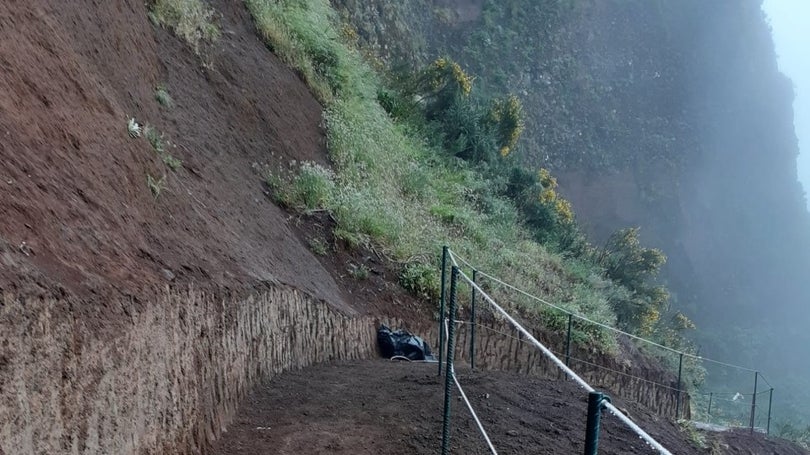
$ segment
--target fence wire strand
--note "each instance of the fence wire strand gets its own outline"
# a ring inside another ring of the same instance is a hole
[[[468,261],[459,256],[453,251],[448,249],[449,254],[454,264],[458,267],[457,259],[461,261],[477,271],[479,276],[483,276],[526,297],[562,312],[573,316],[584,321],[631,338],[674,353],[699,360],[737,369],[744,371],[757,372],[757,370],[741,366],[715,360],[686,352],[680,351],[637,336],[621,330],[606,324],[591,320],[579,314],[524,291],[487,273],[472,267]]]
[[[456,376],[454,365],[450,364],[450,369],[452,378],[461,395],[461,396],[472,416],[479,430],[483,436],[492,454],[497,455],[497,451],[493,445],[487,433],[477,415],[474,409]],[[444,317],[445,335],[445,340],[449,348],[449,336],[448,319]]]
[[[606,371],[612,372],[622,376],[672,391],[678,391],[679,389],[641,377],[617,370],[569,355],[568,359]],[[527,340],[511,335],[488,326],[476,323],[476,326],[497,334],[510,338],[525,344],[531,344]],[[566,356],[565,354],[557,351],[551,350],[556,356]],[[471,324],[467,321],[455,321],[460,324]],[[679,390],[683,392],[685,390],[681,389]]]
[[[596,390],[591,386],[566,365],[551,351],[541,343],[529,332],[523,327],[460,269],[458,269],[458,276],[462,278],[491,305],[534,345],[539,349],[555,364],[582,388],[590,393]],[[649,445],[665,455],[672,455],[670,452],[635,423],[613,405],[607,401],[604,406],[611,414],[620,420],[644,440]],[[449,254],[452,258],[453,253]]]
[[[494,447],[484,428],[472,406],[456,376],[455,372],[453,370],[452,377],[460,393],[463,400],[467,406],[473,418],[481,433],[486,441],[489,448],[493,455],[497,455],[497,451]]]
[[[542,348],[539,342],[523,328],[481,288],[480,283],[473,282],[465,272],[459,267],[459,262],[467,267],[479,277],[483,277],[498,285],[502,286],[532,300],[589,324],[602,328],[674,354],[700,361],[746,372],[754,372],[763,383],[769,387],[765,390],[746,393],[734,392],[703,392],[697,394],[705,396],[715,395],[714,400],[722,402],[739,403],[749,403],[753,400],[753,396],[772,393],[773,386],[758,370],[730,363],[720,361],[672,348],[632,334],[606,324],[592,320],[582,315],[527,292],[517,287],[478,269],[467,260],[448,248],[448,256],[453,264],[459,270],[459,276],[468,282],[473,289],[473,293],[477,292],[516,328],[519,335],[523,335],[528,339],[508,334],[480,324],[475,325],[514,339],[522,343],[528,343],[536,346],[567,375],[577,381],[581,387],[587,390],[589,386],[570,370],[562,367],[558,358],[548,356],[553,355],[565,356],[565,354]],[[568,359],[600,369],[618,374],[642,382],[673,391],[683,392],[684,389],[676,388],[577,358],[568,355]],[[740,398],[729,399],[718,396],[725,394]],[[611,412],[623,421],[624,414]],[[631,421],[625,423],[633,429],[635,424]],[[466,320],[456,322],[470,324]],[[661,447],[663,453],[668,453]],[[758,414],[757,419],[763,418]]]

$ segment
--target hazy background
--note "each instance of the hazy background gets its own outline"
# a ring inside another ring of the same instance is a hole
[[[797,96],[794,102],[796,133],[799,139],[800,155],[798,159],[798,176],[806,193],[810,187],[810,152],[808,148],[810,143],[810,61],[807,50],[810,45],[810,2],[806,0],[764,0],[763,9],[770,18],[780,70],[793,80]]]

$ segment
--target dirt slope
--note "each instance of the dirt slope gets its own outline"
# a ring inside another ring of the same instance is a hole
[[[326,453],[345,454],[436,454],[440,449],[444,382],[436,376],[436,364],[402,363],[378,360],[327,365],[282,374],[247,399],[235,421],[212,452],[219,455]],[[572,382],[547,380],[504,372],[478,372],[460,371],[460,380],[498,452],[505,454],[581,454],[584,449],[587,395]],[[679,426],[631,403],[614,398],[613,402],[628,411],[631,417],[671,452],[679,455],[712,453],[802,455],[807,454],[784,441],[744,433],[709,435],[704,449],[690,443],[688,436]],[[488,454],[488,448],[455,391],[452,403],[452,454]],[[634,433],[612,416],[604,416],[599,454],[654,454]],[[718,452],[709,451],[712,444]]]
[[[0,4],[0,185],[0,238],[4,244],[0,272],[0,290],[24,293],[43,292],[79,296],[84,306],[117,292],[140,298],[154,286],[191,284],[221,292],[241,292],[267,282],[284,282],[351,311],[338,285],[291,230],[287,215],[264,197],[259,168],[295,159],[326,162],[320,108],[303,83],[259,42],[241,2],[214,2],[223,32],[221,41],[197,55],[175,36],[149,23],[143,2],[73,2],[69,8],[59,1],[33,1]],[[182,161],[183,167],[172,173],[151,148],[147,140],[128,137],[126,123],[131,116],[162,131],[170,144],[169,153]],[[163,108],[154,98],[157,85],[165,85],[175,102],[174,108]],[[165,187],[156,199],[147,185],[147,175],[158,179],[165,174]]]

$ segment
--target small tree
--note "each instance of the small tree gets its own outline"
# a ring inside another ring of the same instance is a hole
[[[584,246],[584,239],[577,228],[571,204],[557,193],[558,183],[548,170],[544,169],[534,172],[516,166],[512,168],[507,185],[507,194],[515,203],[522,213],[527,224],[531,226],[538,241],[564,252],[579,253],[579,248]]]
[[[639,228],[628,228],[619,230],[612,234],[602,249],[596,250],[595,262],[604,269],[607,277],[630,290],[630,297],[613,303],[619,320],[627,329],[636,330],[643,334],[651,333],[669,301],[669,294],[666,288],[653,282],[658,275],[661,267],[666,261],[666,257],[659,249],[642,247],[639,238]]]

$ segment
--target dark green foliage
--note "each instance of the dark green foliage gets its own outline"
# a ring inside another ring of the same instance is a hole
[[[478,105],[465,98],[456,98],[444,111],[435,114],[436,121],[441,125],[444,136],[444,144],[448,151],[453,155],[471,162],[491,162],[497,158],[497,144],[494,132],[486,120],[488,113]]]
[[[436,266],[419,263],[413,263],[406,266],[400,275],[400,284],[417,296],[426,300],[438,300],[440,292],[440,286],[439,279],[436,272]]]
[[[340,58],[334,45],[320,45],[321,43],[317,43],[318,45],[314,45],[309,51],[314,69],[316,74],[325,80],[335,95],[341,91],[347,82],[346,72],[342,71]]]
[[[561,253],[578,257],[584,255],[588,249],[587,241],[575,222],[570,204],[558,196],[556,192],[557,182],[546,170],[535,172],[519,166],[513,166],[510,170],[506,190],[506,194],[513,200],[523,216],[526,223],[533,228],[532,231],[538,241]]]
[[[394,119],[399,120],[405,120],[413,118],[418,112],[417,104],[411,100],[407,99],[398,91],[386,88],[380,88],[377,93],[377,100],[382,108]]]
[[[666,260],[665,256],[660,250],[644,247],[640,244],[638,227],[619,230],[612,234],[603,248],[594,252],[594,261],[605,270],[606,276],[631,291],[630,297],[613,303],[619,320],[627,328],[645,334],[651,333],[661,314],[665,309],[669,299],[669,294],[666,288],[653,282]]]
[[[401,69],[391,73],[389,81],[395,89],[382,89],[378,91],[377,98],[381,106],[394,118],[416,123],[440,138],[439,144],[452,155],[473,163],[492,163],[507,155],[514,149],[523,130],[523,114],[521,102],[514,95],[488,102],[473,94],[473,78],[465,72],[452,60],[441,58],[412,75]]]

